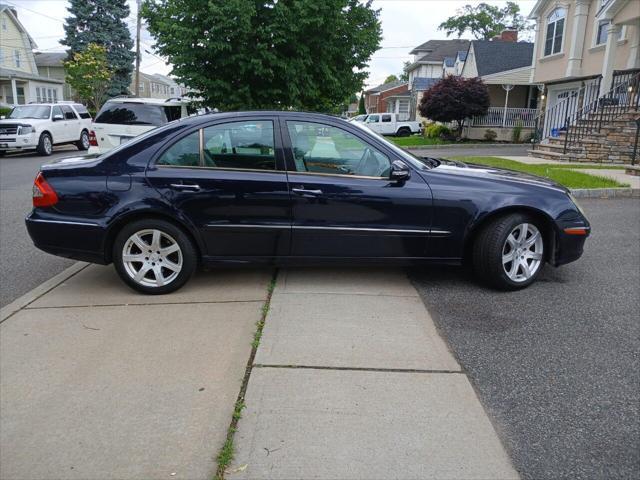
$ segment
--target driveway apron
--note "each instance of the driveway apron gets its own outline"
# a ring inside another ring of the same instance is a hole
[[[2,424],[0,430],[0,478],[89,479],[212,478],[216,468],[215,455],[223,443],[250,353],[252,337],[264,303],[271,274],[269,270],[217,271],[211,274],[201,273],[179,292],[165,296],[144,296],[130,291],[117,278],[112,268],[91,265],[0,324],[0,367]]]
[[[228,470],[227,478],[260,479],[417,479],[518,478],[515,471],[466,376],[439,335],[416,291],[402,272],[386,269],[288,269],[280,272],[245,397],[246,406],[235,437],[237,451],[233,465]]]

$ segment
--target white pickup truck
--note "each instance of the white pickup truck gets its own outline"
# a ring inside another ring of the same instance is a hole
[[[396,113],[381,113],[377,114],[369,114],[363,124],[373,131],[382,135],[408,136],[414,133],[419,133],[422,131],[422,127],[420,123],[415,121],[398,121]]]

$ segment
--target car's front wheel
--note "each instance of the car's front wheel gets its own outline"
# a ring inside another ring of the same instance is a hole
[[[38,154],[44,156],[48,156],[52,154],[53,146],[53,142],[51,136],[45,132],[40,135],[38,144],[36,148]]]
[[[503,290],[516,290],[526,287],[535,281],[543,269],[545,257],[544,227],[539,221],[524,214],[516,213],[497,218],[484,227],[477,237],[473,247],[473,263],[476,274],[493,287]]]
[[[113,259],[116,270],[123,281],[133,289],[146,294],[166,294],[177,290],[187,282],[197,267],[197,252],[190,239],[182,229],[167,221],[151,219],[132,222],[124,227],[116,237],[113,248]]]

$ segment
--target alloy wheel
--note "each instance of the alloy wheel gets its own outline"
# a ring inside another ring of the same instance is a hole
[[[180,247],[173,237],[160,230],[154,229],[145,229],[135,233],[128,238],[124,245],[122,253],[122,260],[125,271],[134,282],[146,287],[162,287],[174,281],[178,276],[183,266],[183,255]]]
[[[89,141],[89,137],[87,133],[83,131],[81,135],[81,140],[83,147],[85,150],[89,149],[90,145]]]
[[[52,153],[52,145],[51,140],[46,134],[43,138],[43,145],[44,149],[47,154],[47,155]]]
[[[540,268],[543,261],[543,253],[544,243],[541,233],[535,225],[528,223],[522,223],[514,228],[507,237],[502,250],[502,263],[504,271],[511,280],[518,283],[526,281],[533,277]]]

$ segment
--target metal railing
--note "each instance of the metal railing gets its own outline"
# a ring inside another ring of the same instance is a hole
[[[640,104],[640,96],[639,92],[640,82],[640,72],[617,77],[611,90],[605,94],[590,102],[584,104],[582,108],[577,111],[571,123],[567,127],[563,152],[566,153],[568,149],[576,145],[585,137],[601,130],[603,124],[607,124],[633,109],[637,110]]]
[[[600,79],[573,91],[568,91],[564,93],[565,97],[549,108],[540,112],[540,114],[536,117],[533,141],[535,149],[535,144],[539,144],[542,140],[551,137],[558,137],[562,133],[566,132],[571,124],[576,120],[579,111],[585,105],[590,104],[598,99],[598,95],[600,86]]]
[[[521,126],[527,128],[533,128],[535,124],[537,109],[523,108],[490,107],[487,113],[484,115],[473,117],[470,121],[468,125],[472,127],[512,127]]]

